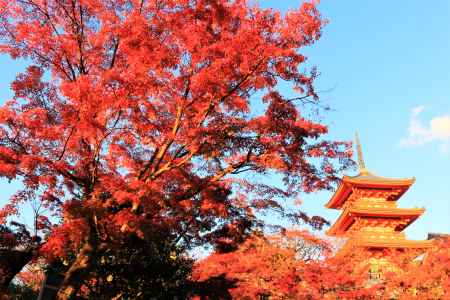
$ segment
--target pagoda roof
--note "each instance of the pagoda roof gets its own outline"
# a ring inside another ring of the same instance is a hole
[[[405,249],[416,250],[427,249],[433,247],[433,242],[430,240],[410,240],[406,239],[402,240],[392,240],[384,239],[386,240],[378,239],[349,239],[344,245],[338,252],[338,255],[344,255],[348,252],[355,247],[372,248],[387,249]]]
[[[384,241],[380,239],[376,240],[368,239],[355,239],[354,242],[357,246],[369,247],[374,248],[429,248],[433,246],[432,242],[428,240],[407,240],[409,239],[401,240],[388,240]]]
[[[359,174],[355,176],[344,176],[338,188],[335,193],[329,201],[325,205],[326,208],[340,209],[347,199],[349,198],[353,191],[353,187],[365,188],[380,189],[399,189],[400,191],[394,200],[396,200],[402,196],[409,188],[415,181],[415,178],[399,178],[401,179],[388,178],[375,175],[366,170],[362,170]]]
[[[415,178],[399,178],[401,179],[388,178],[375,175],[369,171],[366,167],[363,156],[362,149],[358,134],[356,132],[355,139],[357,150],[357,155],[359,170],[359,174],[355,176],[344,176],[336,192],[325,206],[328,208],[340,209],[345,202],[350,196],[353,190],[353,187],[379,189],[396,189],[400,192],[396,194],[396,198],[391,200],[396,200],[402,196],[415,181]]]
[[[346,208],[334,224],[330,228],[326,233],[329,235],[343,236],[350,227],[354,222],[356,217],[376,218],[380,219],[387,218],[391,218],[403,219],[408,222],[401,228],[397,231],[401,231],[414,221],[421,215],[424,213],[425,209],[421,208],[414,208],[410,209],[402,208],[389,208],[381,207],[377,208],[371,207],[372,208],[356,207],[350,207]]]
[[[378,176],[371,173],[371,172],[366,171],[362,172],[355,176],[344,176],[342,181],[352,184],[359,185],[357,184],[368,185],[375,185],[380,186],[378,185],[387,186],[408,186],[412,185],[415,181],[415,177],[409,178],[390,178]]]

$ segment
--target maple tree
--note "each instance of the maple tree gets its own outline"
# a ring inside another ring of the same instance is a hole
[[[285,14],[251,5],[247,1],[181,0],[24,0],[18,1],[0,0],[0,52],[30,64],[11,85],[14,96],[0,107],[0,177],[21,180],[23,186],[0,211],[1,223],[16,214],[20,205],[37,199],[61,221],[52,223],[41,215],[37,227],[49,231],[40,253],[50,261],[63,259],[71,253],[75,256],[65,273],[58,295],[58,299],[70,299],[79,291],[84,277],[102,252],[120,246],[118,242],[125,236],[135,235],[144,240],[153,240],[165,231],[172,247],[187,250],[197,246],[211,244],[222,251],[234,251],[256,227],[264,223],[257,217],[260,210],[278,211],[286,217],[319,227],[326,222],[320,217],[310,217],[303,212],[284,210],[300,193],[330,188],[337,179],[337,172],[351,163],[351,143],[323,140],[327,127],[308,118],[307,102],[314,106],[318,99],[313,87],[317,71],[305,72],[300,69],[306,58],[299,51],[319,38],[324,23],[314,3],[303,3],[300,7]],[[284,179],[282,187],[242,173],[258,175],[279,174]],[[296,98],[285,98],[279,90],[279,82],[288,82],[300,95]]]

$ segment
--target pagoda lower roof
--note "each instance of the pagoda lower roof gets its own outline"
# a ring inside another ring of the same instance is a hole
[[[344,256],[352,252],[354,248],[376,249],[385,250],[385,249],[413,251],[414,256],[417,256],[417,252],[422,253],[428,249],[433,247],[433,242],[430,240],[395,240],[391,241],[389,240],[385,241],[369,239],[349,239],[344,245],[338,252],[336,255],[339,256]]]
[[[380,189],[399,189],[400,193],[397,195],[396,199],[400,198],[409,188],[415,181],[415,178],[405,178],[397,179],[381,177],[373,174],[369,172],[359,173],[357,176],[344,176],[336,192],[325,206],[326,208],[340,209],[345,202],[350,196],[353,190],[353,187],[365,188]]]
[[[424,213],[425,209],[421,208],[414,208],[410,209],[402,208],[386,208],[382,207],[378,208],[348,207],[350,208],[346,208],[337,220],[326,233],[329,235],[339,236],[343,236],[346,232],[351,226],[354,222],[357,217],[362,218],[376,218],[381,219],[386,218],[393,219],[403,219],[407,221],[402,230],[414,221],[421,215]]]
[[[371,239],[351,239],[345,244],[343,248],[351,247],[352,246],[370,248],[378,248],[403,249],[401,248],[418,249],[430,248],[433,246],[433,242],[430,240],[410,240],[406,239],[402,240],[393,240]]]

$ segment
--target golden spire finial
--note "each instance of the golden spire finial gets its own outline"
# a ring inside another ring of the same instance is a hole
[[[357,152],[358,162],[360,174],[369,174],[369,172],[366,167],[365,164],[363,156],[361,144],[359,138],[358,131],[356,131],[355,136],[355,141],[357,149]]]

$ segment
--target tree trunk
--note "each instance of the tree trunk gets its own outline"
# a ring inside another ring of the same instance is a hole
[[[83,277],[83,273],[88,269],[95,256],[96,249],[96,245],[95,238],[91,236],[87,239],[72,265],[71,265],[69,269],[65,274],[61,284],[58,291],[56,299],[61,300],[69,300],[74,299],[81,285]]]
[[[19,273],[26,264],[31,261],[32,257],[32,251],[6,250],[0,250],[0,299],[6,299],[7,291],[8,287],[10,283],[17,273]]]

